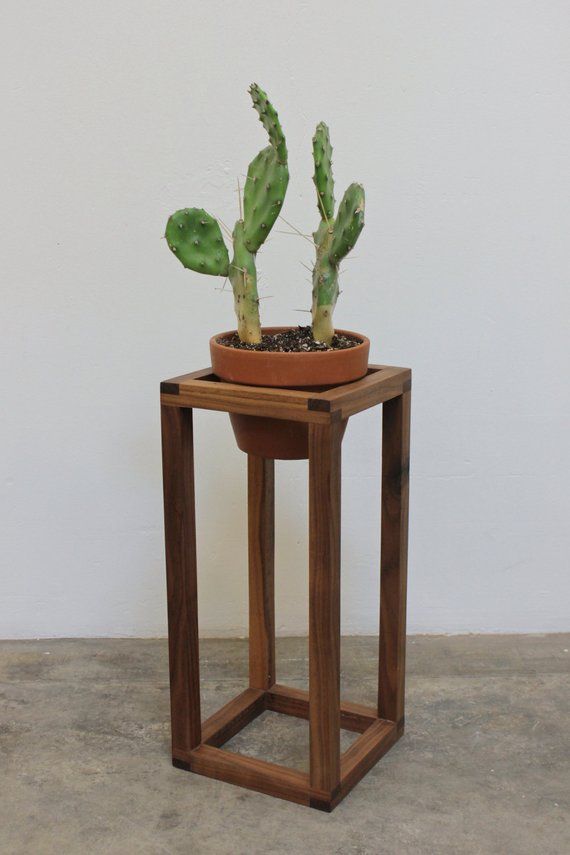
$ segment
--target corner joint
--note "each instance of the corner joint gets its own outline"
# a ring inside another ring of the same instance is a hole
[[[179,384],[166,381],[160,383],[160,390],[161,394],[179,395]]]
[[[331,401],[319,398],[315,398],[313,399],[309,399],[307,403],[308,410],[313,411],[330,412],[331,408]]]

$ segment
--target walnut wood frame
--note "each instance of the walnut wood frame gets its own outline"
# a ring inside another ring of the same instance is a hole
[[[404,732],[404,703],[409,443],[410,433],[411,370],[371,364],[364,379],[320,392],[245,386],[220,382],[209,368],[161,383],[161,401],[173,765],[187,770],[330,812]],[[202,723],[200,709],[192,416],[192,409],[209,409],[304,421],[309,424],[309,692],[287,687],[276,683],[274,597],[274,460],[248,455],[249,628],[249,687]],[[340,508],[342,420],[377,404],[383,404],[380,633],[378,703],[376,709],[340,700]],[[221,746],[266,709],[310,720],[310,773],[306,773],[224,750]],[[340,754],[340,728],[361,734],[346,752]]]

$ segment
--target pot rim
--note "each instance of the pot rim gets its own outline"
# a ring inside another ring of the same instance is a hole
[[[242,355],[247,353],[247,358],[309,357],[318,356],[322,358],[354,351],[371,345],[368,337],[361,333],[338,328],[335,332],[361,339],[354,347],[325,350],[309,351],[289,351],[285,352],[275,351],[261,351],[229,347],[221,343],[218,339],[237,334],[236,329],[218,333],[210,337],[210,347],[218,347],[230,352],[234,351]],[[295,326],[287,326],[261,327],[262,334],[270,334],[295,329]]]

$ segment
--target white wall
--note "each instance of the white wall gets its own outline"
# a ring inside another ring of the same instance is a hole
[[[567,0],[392,0],[346,3],[107,0],[4,0],[0,56],[4,83],[1,137],[2,349],[0,637],[165,634],[165,614],[158,395],[158,381],[208,364],[207,338],[233,324],[231,295],[215,290],[221,282],[182,270],[160,239],[168,215],[180,206],[199,205],[232,223],[237,213],[236,178],[266,141],[245,92],[252,79],[263,85],[277,104],[287,134],[292,177],[284,215],[307,232],[316,226],[310,139],[318,119],[331,126],[338,194],[356,178],[367,190],[367,225],[344,275],[336,322],[373,337],[372,360],[414,368],[409,627],[413,631],[548,631],[570,629],[568,427],[570,186],[569,23]],[[234,446],[226,415],[202,413],[196,418],[201,621],[203,635],[245,633],[245,458]],[[344,445],[343,621],[346,633],[377,631],[379,476],[379,414],[378,410],[352,419]],[[278,627],[283,634],[306,631],[306,463],[278,464]],[[299,323],[310,298],[301,261],[310,262],[311,248],[300,239],[276,233],[259,254],[265,323]]]

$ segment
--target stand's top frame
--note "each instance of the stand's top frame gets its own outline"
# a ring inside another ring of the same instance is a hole
[[[378,365],[369,365],[366,376],[354,382],[318,390],[279,388],[246,385],[223,382],[209,368],[176,377],[161,383],[161,404],[186,408],[197,408],[284,419],[319,424],[326,424],[347,418],[359,412],[399,396],[411,389],[411,369],[407,368]]]

